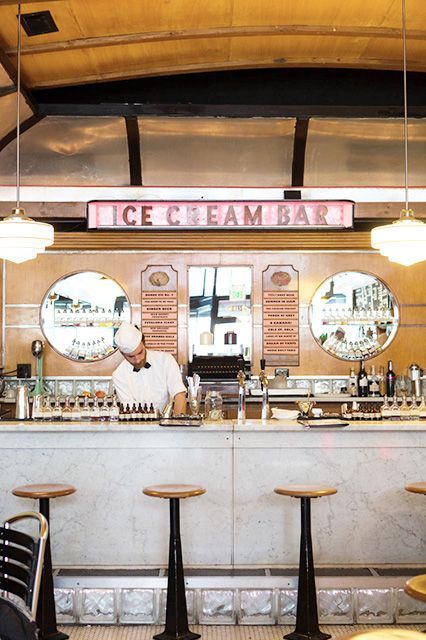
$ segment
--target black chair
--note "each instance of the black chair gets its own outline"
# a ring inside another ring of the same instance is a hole
[[[44,555],[48,533],[48,523],[44,516],[35,512],[24,512],[11,517],[4,522],[0,529],[0,589],[4,595],[0,599],[0,639],[5,640],[37,640],[38,636],[35,620],[40,589]],[[35,521],[38,523],[38,534],[37,539],[11,526],[25,524]],[[16,596],[12,601],[9,596]]]

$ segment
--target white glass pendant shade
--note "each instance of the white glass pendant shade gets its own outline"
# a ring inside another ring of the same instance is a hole
[[[209,332],[210,331],[205,331],[200,334],[200,345],[213,345],[214,341],[214,338],[213,333]]]
[[[403,211],[400,219],[394,223],[373,228],[371,232],[371,241],[372,247],[379,250],[382,255],[386,257],[391,261],[406,266],[410,266],[416,263],[426,260],[426,224],[422,221],[415,218],[411,211]]]
[[[26,216],[23,209],[14,209],[12,214],[0,222],[0,258],[9,260],[18,263],[33,259],[40,253],[44,252],[46,247],[52,245],[54,240],[54,229],[52,225],[45,223],[35,221]]]

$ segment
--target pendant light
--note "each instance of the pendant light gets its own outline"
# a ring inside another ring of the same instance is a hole
[[[18,2],[18,37],[17,60],[17,84],[16,88],[17,100],[16,113],[17,117],[16,134],[16,208],[12,209],[12,214],[0,221],[0,258],[6,259],[18,263],[33,259],[40,253],[44,253],[46,246],[52,245],[54,240],[54,229],[52,225],[35,221],[26,215],[24,210],[20,205],[20,106],[21,72],[21,6]]]
[[[373,248],[377,249],[392,262],[407,266],[426,260],[426,224],[422,221],[415,218],[413,211],[409,208],[408,199],[408,129],[407,106],[407,65],[406,42],[406,21],[405,0],[402,0],[402,24],[403,46],[403,69],[404,91],[404,148],[405,170],[405,208],[401,211],[399,219],[391,224],[381,226],[371,229],[371,244]]]

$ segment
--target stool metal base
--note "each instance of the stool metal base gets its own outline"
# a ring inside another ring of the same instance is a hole
[[[154,635],[153,638],[155,640],[196,640],[202,637],[201,635],[190,631],[184,632],[176,635],[165,630],[165,631],[159,634]]]
[[[305,634],[296,632],[296,631],[289,634],[282,636],[288,640],[327,640],[331,638],[331,635],[323,633],[318,630],[318,632],[311,633]]]
[[[180,523],[179,498],[170,498],[170,532],[167,593],[166,616],[165,628],[163,632],[152,637],[156,640],[196,640],[202,636],[190,631],[188,625],[185,586],[180,534]]]
[[[43,635],[43,640],[66,640],[70,637],[68,635],[59,631],[56,632],[48,635]]]
[[[331,636],[320,631],[318,620],[317,602],[315,580],[315,573],[313,556],[311,534],[311,527],[310,498],[301,497],[301,531],[298,588],[297,605],[295,630],[291,633],[283,636],[288,640],[328,640]]]

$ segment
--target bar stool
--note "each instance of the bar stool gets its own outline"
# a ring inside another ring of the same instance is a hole
[[[206,493],[206,489],[197,485],[175,484],[177,485],[160,485],[145,487],[142,492],[148,496],[166,499],[170,499],[170,533],[166,617],[165,628],[163,632],[152,637],[156,640],[195,640],[202,637],[198,634],[190,631],[188,625],[186,598],[180,532],[180,518],[179,503],[180,499],[197,496]]]
[[[414,631],[403,628],[399,628],[395,629],[387,627],[374,630],[357,632],[342,636],[340,636],[339,640],[424,640],[424,634],[418,631]]]
[[[417,483],[412,483],[405,486],[405,490],[414,493],[426,495],[426,482],[419,482]]]
[[[77,491],[74,486],[66,484],[33,484],[16,487],[12,491],[13,495],[25,498],[38,499],[40,513],[45,516],[49,524],[49,534],[47,539],[42,576],[41,580],[40,593],[36,619],[40,634],[40,640],[66,640],[69,636],[57,630],[51,555],[50,538],[50,521],[49,517],[50,505],[50,499],[72,494]]]
[[[416,599],[421,601],[426,602],[426,575],[422,574],[413,577],[406,581],[404,588],[405,593],[410,596]]]
[[[317,498],[338,493],[336,488],[318,485],[289,485],[277,487],[273,490],[277,494],[301,499],[301,530],[298,587],[296,626],[294,632],[283,636],[290,640],[326,640],[332,637],[328,634],[322,633],[319,628],[315,580],[315,574],[311,535],[311,525],[310,502],[311,498]]]

